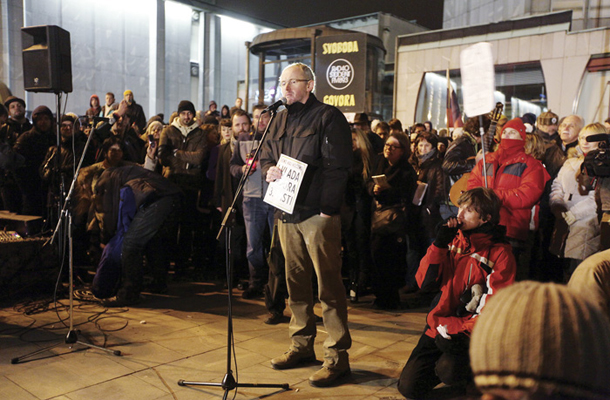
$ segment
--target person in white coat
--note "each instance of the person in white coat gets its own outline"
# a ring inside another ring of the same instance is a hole
[[[564,279],[566,283],[575,269],[586,257],[599,251],[600,241],[600,226],[595,198],[595,191],[584,187],[582,183],[580,168],[586,154],[590,151],[597,149],[599,143],[585,141],[588,136],[606,132],[604,125],[597,123],[586,125],[579,133],[579,144],[569,153],[567,159],[553,182],[550,197],[550,206],[557,219],[550,248],[550,252],[565,259],[564,268]]]

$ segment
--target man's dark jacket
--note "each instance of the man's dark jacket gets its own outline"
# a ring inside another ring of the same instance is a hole
[[[264,177],[271,166],[275,166],[281,153],[306,163],[308,165],[297,197],[293,214],[282,213],[282,221],[290,223],[297,223],[321,212],[328,215],[337,215],[343,200],[347,181],[352,162],[352,147],[350,127],[344,115],[336,108],[318,101],[311,92],[306,103],[296,102],[278,113],[270,129],[270,135],[263,144],[260,157]]]
[[[130,186],[134,194],[137,207],[144,206],[166,196],[179,196],[181,192],[180,188],[165,178],[156,173],[137,165],[106,169],[100,177],[94,189],[94,205],[100,222],[103,242],[106,243],[116,232],[118,218],[120,197],[120,189],[125,186]]]

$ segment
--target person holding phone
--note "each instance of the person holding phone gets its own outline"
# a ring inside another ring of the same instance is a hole
[[[478,316],[488,299],[500,289],[512,284],[515,280],[516,264],[510,245],[506,239],[504,226],[499,225],[501,201],[492,189],[477,187],[462,194],[458,201],[459,211],[457,217],[450,217],[439,227],[435,240],[422,260],[416,276],[417,282],[422,290],[440,287],[440,294],[426,320],[427,325],[417,345],[411,354],[401,374],[398,384],[399,392],[409,399],[425,398],[438,383],[464,388],[473,381],[468,355],[471,333]]]
[[[162,172],[158,162],[158,150],[161,133],[163,129],[163,124],[158,121],[154,121],[149,124],[146,131],[145,136],[147,141],[145,162],[144,163],[144,168],[161,173]]]

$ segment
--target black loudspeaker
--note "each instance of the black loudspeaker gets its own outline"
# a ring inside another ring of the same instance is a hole
[[[62,28],[53,25],[22,27],[22,46],[24,81],[25,91],[40,92],[68,93],[73,91],[72,83],[70,33]]]

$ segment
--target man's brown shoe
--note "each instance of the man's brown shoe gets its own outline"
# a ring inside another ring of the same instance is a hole
[[[309,382],[311,386],[320,387],[327,387],[332,386],[338,383],[340,379],[349,376],[351,372],[349,366],[345,369],[333,368],[329,368],[324,366],[309,378]]]
[[[316,360],[314,351],[308,352],[298,352],[291,350],[280,356],[275,358],[271,360],[271,364],[273,368],[278,370],[294,368],[300,364],[310,363]]]

